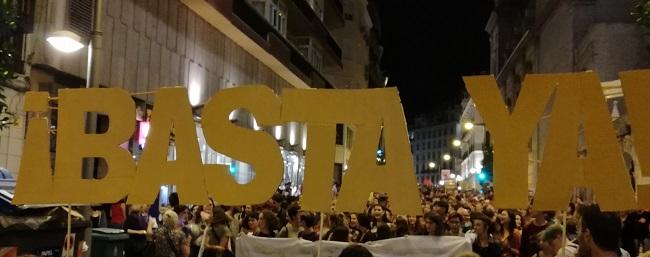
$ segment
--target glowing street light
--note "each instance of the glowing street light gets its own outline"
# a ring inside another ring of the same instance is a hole
[[[464,177],[463,179],[463,176],[459,175],[457,176],[456,177],[456,181],[459,182],[463,181]]]
[[[438,184],[441,186],[442,186],[446,183],[442,180],[440,180]]]
[[[450,174],[450,176],[453,180],[454,179],[456,178],[456,174],[452,174],[454,173]]]
[[[473,129],[474,125],[472,122],[468,122],[464,123],[463,127],[467,130],[469,130]]]
[[[462,145],[460,144],[462,144],[460,140],[456,139],[454,139],[452,143],[454,145],[452,146],[458,147]]]
[[[81,43],[81,37],[75,33],[70,31],[65,30],[62,30],[51,33],[45,40],[57,50],[66,53],[71,53],[76,51],[84,47],[84,44]]]
[[[429,162],[428,165],[429,168],[431,169],[435,168],[436,165],[435,162]]]
[[[449,161],[451,158],[452,157],[448,154],[444,154],[443,157],[443,158],[445,161]]]

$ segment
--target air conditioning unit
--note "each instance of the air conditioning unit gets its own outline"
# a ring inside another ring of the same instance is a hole
[[[279,32],[284,36],[286,36],[287,26],[287,7],[279,0],[249,0],[249,3]]]

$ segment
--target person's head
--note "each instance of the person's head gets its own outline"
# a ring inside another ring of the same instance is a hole
[[[268,210],[266,210],[259,214],[258,224],[260,231],[265,232],[272,232],[278,229],[279,221],[276,215],[272,212]]]
[[[357,218],[359,225],[360,228],[370,229],[371,224],[371,220],[369,216],[365,214],[362,213],[358,215]]]
[[[244,209],[244,213],[248,214],[249,212],[250,214],[253,210],[253,209],[252,205],[245,205]]]
[[[306,229],[310,229],[314,227],[316,222],[315,219],[314,215],[313,215],[310,213],[302,213],[300,216],[301,225]]]
[[[415,226],[417,223],[417,216],[413,215],[408,215],[407,217],[407,221],[408,225],[413,226]]]
[[[578,223],[578,236],[580,248],[578,252],[580,257],[592,256],[592,253],[597,252],[618,252],[619,247],[618,244],[621,231],[621,222],[618,216],[615,213],[601,212],[597,205],[591,205],[589,206],[582,206],[579,210],[580,219]]]
[[[373,205],[371,209],[371,216],[375,219],[380,219],[384,216],[385,212],[382,206],[378,204],[377,205]]]
[[[465,208],[459,208],[457,211],[458,214],[462,216],[463,221],[471,221],[471,216],[469,210]]]
[[[409,231],[408,222],[406,218],[407,217],[399,216],[398,216],[395,222],[396,232],[396,237],[401,237],[407,235],[408,235]]]
[[[369,250],[362,246],[357,244],[352,244],[343,249],[339,257],[373,257],[372,252],[371,254]]]
[[[180,205],[180,201],[177,192],[174,192],[170,194],[168,200],[169,198],[169,205],[173,207]]]
[[[540,246],[542,250],[549,254],[555,255],[562,245],[562,227],[556,224],[550,226],[544,230],[538,235],[540,240]]]
[[[228,221],[228,218],[225,212],[222,208],[217,207],[213,209],[212,216],[212,224],[215,225],[226,225]]]
[[[472,220],[473,228],[476,234],[480,236],[481,235],[488,235],[491,222],[490,218],[485,215],[486,214],[480,213],[474,213],[472,216]]]
[[[298,225],[300,224],[299,219],[299,213],[300,207],[297,203],[293,203],[288,207],[287,211],[287,215],[288,221],[294,224],[294,225]]]
[[[259,214],[252,212],[251,212],[243,218],[242,223],[242,227],[249,231],[251,231],[255,232],[258,228],[258,220]]]
[[[332,229],[332,233],[329,241],[345,242],[349,242],[349,231],[347,227],[340,225],[338,225]]]
[[[385,208],[389,207],[388,206],[388,196],[383,194],[378,197],[378,204]]]
[[[178,224],[178,220],[179,218],[177,214],[173,211],[169,210],[170,211],[167,211],[163,214],[162,221],[164,227],[169,230],[173,230],[177,228]]]
[[[423,209],[423,213],[427,213],[431,212],[431,205],[428,203],[424,203],[422,209]]]
[[[210,202],[208,203],[203,205],[202,207],[202,211],[210,213],[213,211],[214,205],[213,206],[212,202]]]
[[[134,204],[129,207],[129,209],[130,213],[137,214],[141,213],[143,210],[143,205],[135,204]]]
[[[377,240],[381,240],[388,239],[393,237],[391,229],[389,225],[385,223],[382,223],[378,225],[377,230]]]
[[[457,213],[453,213],[448,219],[448,224],[451,231],[456,233],[456,232],[460,231],[461,226],[463,219],[461,215]]]
[[[426,228],[429,234],[430,235],[439,236],[443,235],[443,221],[441,217],[436,213],[435,212],[431,212],[427,214],[425,219],[426,223]]]
[[[446,216],[448,212],[449,206],[448,202],[447,202],[443,200],[439,200],[434,203],[432,210],[442,217],[444,217]]]
[[[333,228],[337,226],[341,226],[343,225],[343,221],[341,218],[341,216],[335,213],[331,213],[333,214],[329,214],[328,219],[330,228]]]
[[[357,214],[353,213],[349,215],[349,227],[352,228],[357,228],[359,224],[357,216]]]

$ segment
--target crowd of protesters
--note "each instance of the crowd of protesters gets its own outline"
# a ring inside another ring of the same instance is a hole
[[[362,213],[315,213],[301,210],[298,198],[288,196],[279,192],[265,203],[253,206],[221,206],[211,203],[201,206],[187,206],[178,204],[178,195],[170,195],[170,205],[157,210],[160,214],[155,216],[146,206],[134,205],[128,207],[128,213],[117,213],[118,219],[123,219],[123,227],[131,237],[126,248],[126,257],[146,255],[147,249],[155,249],[156,256],[234,256],[236,237],[244,235],[272,238],[299,238],[311,241],[325,240],[355,243],[363,243],[410,235],[431,236],[453,236],[466,238],[471,244],[474,256],[489,257],[569,257],[604,256],[635,257],[648,250],[650,213],[643,211],[612,213],[600,212],[597,206],[584,204],[578,200],[562,212],[539,212],[530,210],[496,209],[492,204],[489,189],[483,193],[475,191],[458,191],[446,192],[439,188],[421,187],[423,215],[414,216],[391,213],[389,196],[376,193],[369,198],[366,211]]]

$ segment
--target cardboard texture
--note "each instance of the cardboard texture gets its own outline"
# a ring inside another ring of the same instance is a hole
[[[247,110],[253,114],[259,126],[275,125],[280,123],[282,102],[267,86],[256,85],[222,90],[213,96],[204,109],[202,123],[204,133],[207,144],[213,149],[234,159],[250,164],[255,172],[253,180],[246,184],[238,184],[229,173],[228,166],[220,165],[206,165],[206,182],[209,194],[213,196],[218,204],[231,205],[257,204],[267,201],[277,189],[282,180],[283,172],[283,160],[276,141],[272,136],[263,131],[256,131],[238,126],[229,120],[229,115],[233,110],[241,108]]]
[[[135,164],[130,153],[119,146],[130,139],[135,126],[135,105],[129,93],[123,89],[113,88],[94,88],[90,89],[59,89],[59,99],[56,158],[53,189],[50,195],[52,202],[61,203],[105,203],[116,202],[126,194],[129,186],[130,179],[135,171]],[[108,165],[107,175],[101,179],[82,179],[82,160],[86,157],[102,157]],[[85,134],[85,117],[88,112],[102,113],[108,116],[109,124],[107,131],[101,134]]]
[[[523,82],[514,112],[510,113],[502,98],[496,82],[493,76],[479,76],[463,77],[466,87],[491,134],[493,140],[494,160],[493,177],[495,201],[494,205],[498,208],[528,208],[527,172],[528,168],[528,142],[552,92],[552,87],[548,84],[541,84],[529,85],[530,75]]]
[[[308,124],[307,128],[309,135],[307,143],[307,151],[305,155],[305,174],[303,184],[301,203],[301,208],[307,210],[322,212],[330,212],[330,208],[332,184],[332,172],[334,168],[336,145],[335,147],[336,131],[336,124],[326,124],[320,125],[312,124]]]
[[[28,204],[49,203],[58,202],[57,199],[52,199],[51,195],[53,182],[50,155],[50,140],[49,138],[50,126],[47,118],[34,117],[29,119],[29,125],[27,131],[24,149],[25,154],[21,158],[19,178],[16,183],[15,195],[12,201],[15,204]],[[43,112],[47,111],[48,95],[43,93],[27,92],[25,98],[26,98],[25,111],[30,112]]]
[[[128,204],[150,204],[156,197],[162,184],[175,184],[181,203],[196,204],[203,204],[208,202],[204,178],[204,171],[200,155],[195,124],[193,118],[192,108],[187,93],[187,89],[183,87],[161,88],[156,92],[155,97],[157,103],[154,107],[151,117],[151,127],[146,140],[147,144],[143,151],[136,175],[130,184],[132,189],[137,189],[129,191]],[[176,150],[176,160],[169,161],[167,160],[170,143],[170,132],[174,130],[174,143]]]
[[[636,178],[637,184],[637,199],[639,208],[650,209],[650,184],[647,184],[650,173],[648,171],[650,168],[650,120],[647,113],[647,102],[650,97],[650,70],[639,70],[635,71],[626,71],[619,74],[627,108],[628,108],[628,120],[631,126],[633,132],[632,136],[634,141],[636,155],[639,161],[635,168],[640,171],[641,178]]]
[[[336,211],[351,212],[364,212],[367,196],[371,192],[384,192],[389,195],[392,209],[395,213],[408,214],[421,214],[419,195],[416,185],[415,174],[408,167],[413,167],[409,141],[402,109],[396,88],[386,88],[384,89],[356,90],[285,90],[282,98],[283,104],[282,120],[291,120],[303,122],[320,124],[324,123],[331,124],[342,123],[356,125],[357,131],[347,170],[344,176],[336,206]],[[381,166],[376,164],[376,154],[382,128],[383,123],[386,157],[386,164]],[[312,206],[316,206],[322,210],[324,203],[308,203]],[[322,170],[330,169],[331,165],[324,162]],[[331,179],[327,179],[328,187],[331,186]],[[320,199],[327,199],[327,195],[322,195]]]

